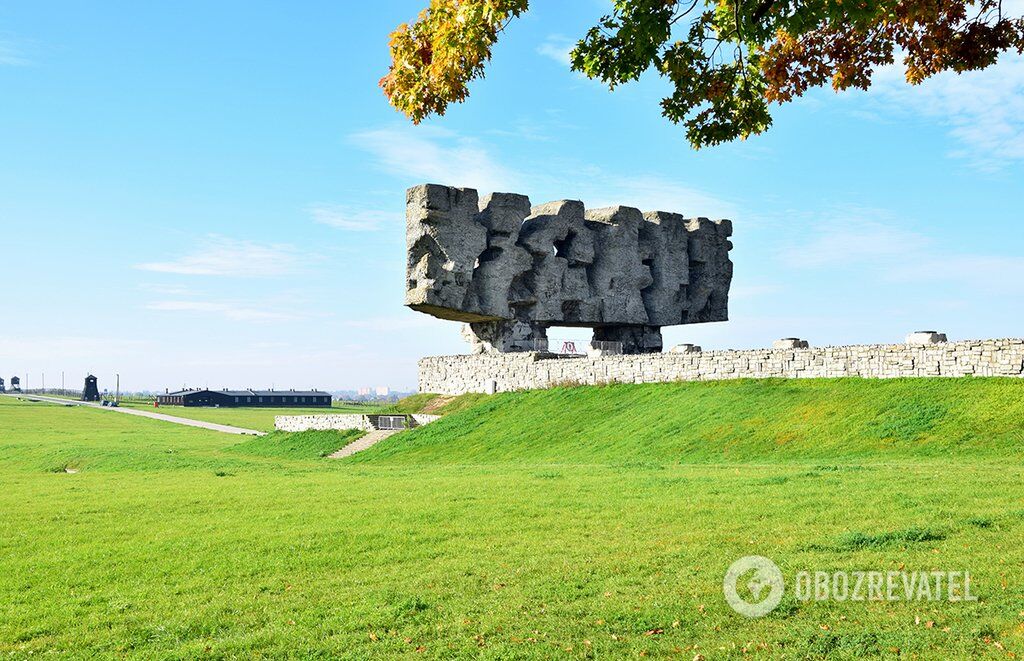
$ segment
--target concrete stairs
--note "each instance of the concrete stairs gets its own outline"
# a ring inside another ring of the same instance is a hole
[[[328,456],[328,458],[335,459],[344,458],[368,448],[402,430],[375,430],[369,432],[360,438]]]

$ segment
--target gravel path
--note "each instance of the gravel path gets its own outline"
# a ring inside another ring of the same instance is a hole
[[[139,416],[167,422],[233,434],[263,436],[265,432],[187,418],[178,417],[146,410],[117,407],[105,407],[98,403],[66,399],[50,396],[32,395],[21,393],[4,393],[9,396],[21,399],[65,405],[84,406],[131,415]]]
[[[336,459],[346,457],[360,451],[364,450],[402,430],[375,430],[368,433],[337,451],[332,454],[328,455],[328,458]]]

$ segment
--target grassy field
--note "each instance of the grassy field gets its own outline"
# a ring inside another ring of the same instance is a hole
[[[342,403],[336,402],[328,409],[321,407],[251,407],[225,408],[170,406],[161,406],[155,409],[151,402],[130,402],[120,404],[127,408],[143,409],[180,417],[235,426],[262,431],[274,430],[274,417],[280,415],[297,415],[339,413],[374,413],[379,410],[379,406]]]
[[[443,421],[399,435],[343,462],[320,457],[353,437],[326,432],[247,439],[100,411],[0,400],[0,656],[238,657],[408,658],[834,657],[1003,658],[1024,653],[1024,403],[1024,382],[1000,380],[870,381],[847,380],[662,385],[567,389],[455,400]],[[799,602],[788,591],[777,611],[756,621],[736,614],[723,601],[721,579],[730,562],[751,553],[769,556],[789,578],[797,570],[970,570],[976,602]]]

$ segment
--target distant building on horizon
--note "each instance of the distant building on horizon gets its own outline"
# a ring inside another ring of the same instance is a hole
[[[386,398],[390,396],[391,392],[390,388],[386,386],[379,386],[375,387],[367,387],[359,388],[356,392],[357,397],[372,399],[375,398]]]
[[[11,390],[13,392],[21,392],[20,382],[20,378],[17,376],[12,376],[10,380]]]
[[[315,390],[310,391],[282,390],[233,390],[187,389],[163,394],[157,396],[157,403],[161,405],[174,405],[192,407],[331,407],[331,394]]]

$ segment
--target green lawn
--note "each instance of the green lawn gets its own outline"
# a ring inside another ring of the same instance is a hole
[[[344,462],[319,458],[354,437],[324,433],[243,438],[100,411],[0,400],[0,656],[55,654],[82,657],[510,658],[678,656],[808,658],[834,657],[1003,658],[1024,653],[1024,415],[1024,380],[870,382],[847,380],[663,385],[568,389],[482,398],[426,428],[400,434]],[[798,602],[789,591],[778,609],[764,619],[750,620],[730,610],[722,597],[722,575],[733,560],[752,553],[771,557],[788,577],[797,570],[969,570],[978,602]]]
[[[458,413],[417,431],[403,443],[382,444],[356,458],[376,465],[381,459],[405,463],[614,463],[626,461],[682,462],[709,461],[829,461],[834,459],[874,461],[902,458],[1012,457],[1015,461],[1024,458],[1024,379],[844,379],[752,380],[565,388],[488,396],[468,395],[450,402],[443,410]],[[463,412],[464,398],[476,404]]]
[[[143,409],[191,419],[207,421],[263,431],[274,430],[274,417],[280,415],[297,415],[343,413],[375,413],[379,406],[336,403],[330,409],[322,407],[288,407],[274,408],[268,407],[230,408],[167,406],[153,407],[152,403],[131,402],[120,404],[127,408]]]

